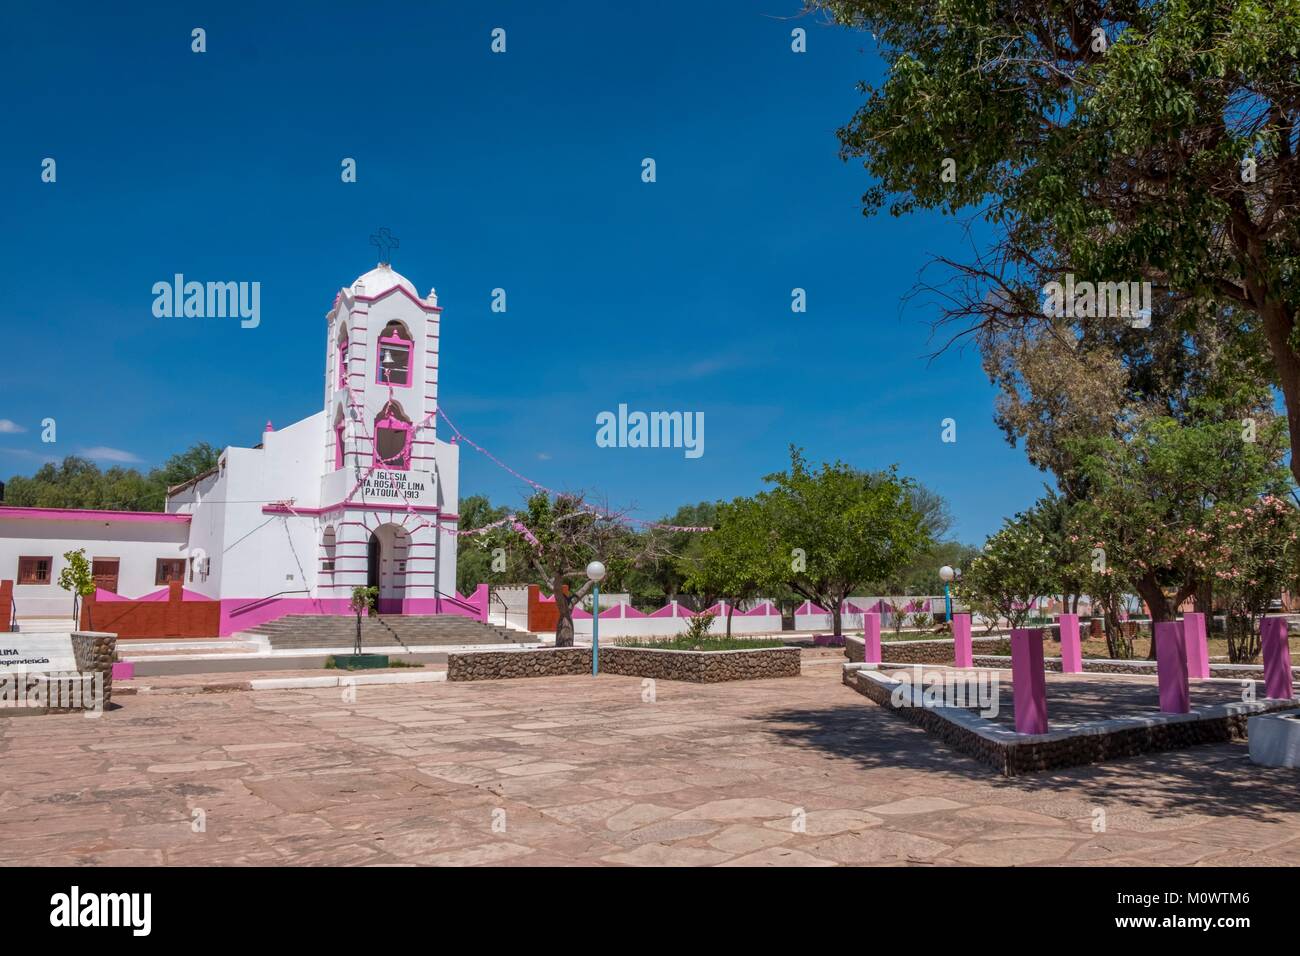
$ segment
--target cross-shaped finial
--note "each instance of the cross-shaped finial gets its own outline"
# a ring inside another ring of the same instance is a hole
[[[398,238],[392,235],[388,227],[381,227],[376,234],[370,235],[370,243],[378,248],[380,253],[380,264],[387,264],[391,263],[391,250],[398,248],[400,243]]]

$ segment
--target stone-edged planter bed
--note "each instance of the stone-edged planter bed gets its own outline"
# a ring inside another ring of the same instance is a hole
[[[1025,735],[960,708],[924,706],[920,690],[903,686],[872,664],[844,663],[842,683],[893,714],[930,732],[953,748],[1009,776],[1089,764],[1151,752],[1181,749],[1194,745],[1247,738],[1248,721],[1252,716],[1296,709],[1300,705],[1294,700],[1262,700],[1205,706],[1186,714],[1156,714],[1110,719],[1036,735]],[[897,691],[905,701],[898,707],[893,701]]]
[[[701,683],[792,677],[800,676],[800,649],[796,647],[759,648],[721,651],[692,651],[610,646],[600,648],[599,671],[604,674]],[[591,674],[592,652],[588,646],[504,651],[486,651],[448,654],[447,681],[466,681]]]
[[[954,641],[950,638],[934,640],[881,641],[883,666],[910,664],[954,665]],[[1011,664],[1009,636],[972,637],[973,666],[1010,670]],[[1143,659],[1119,660],[1085,657],[1081,659],[1084,672],[1127,674],[1155,676],[1156,662]],[[1263,665],[1250,664],[1211,663],[1211,676],[1217,678],[1237,678],[1247,680],[1262,680]],[[852,663],[864,663],[864,643],[862,638],[849,636],[845,640],[845,657]],[[1061,672],[1062,662],[1060,657],[1044,657],[1044,669],[1050,671]],[[1300,679],[1300,665],[1292,668],[1295,679]]]

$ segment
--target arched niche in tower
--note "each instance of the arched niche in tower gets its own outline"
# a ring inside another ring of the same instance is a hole
[[[390,399],[374,421],[374,464],[376,468],[409,471],[414,430],[410,419],[396,400]]]
[[[378,341],[376,383],[396,387],[410,387],[412,383],[411,371],[413,366],[414,344],[413,338],[405,323],[397,320],[391,320],[385,326]]]
[[[346,322],[340,322],[338,335],[335,342],[336,369],[335,380],[335,386],[339,391],[348,389],[349,369],[350,335]]]

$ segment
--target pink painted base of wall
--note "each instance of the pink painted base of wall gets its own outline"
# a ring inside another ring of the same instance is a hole
[[[288,615],[353,615],[349,598],[276,598],[257,603],[255,599],[222,599],[219,636],[224,637]],[[487,620],[488,590],[485,584],[480,586],[469,597],[414,599],[402,599],[400,610],[389,609],[384,613],[399,613],[409,615],[426,615],[447,614],[464,616],[482,622]]]

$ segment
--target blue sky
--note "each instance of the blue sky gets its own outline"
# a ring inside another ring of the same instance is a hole
[[[799,17],[795,0],[748,3],[370,3],[133,5],[8,4],[1,27],[0,86],[6,97],[0,280],[7,293],[7,367],[0,415],[25,431],[0,428],[0,475],[29,474],[42,460],[79,452],[151,465],[197,441],[252,446],[267,420],[286,425],[320,409],[325,315],[337,290],[377,261],[368,237],[383,225],[401,239],[392,264],[443,305],[440,403],[460,429],[521,472],[551,487],[595,491],[649,519],[685,503],[752,493],[798,443],[813,461],[839,459],[866,468],[895,464],[948,498],[962,539],[977,542],[1039,494],[1043,479],[992,425],[993,394],[971,349],[928,362],[930,306],[902,300],[932,255],[963,252],[961,223],[935,216],[863,218],[857,199],[869,183],[861,166],[838,159],[835,132],[861,101],[854,84],[879,70],[870,38]],[[192,279],[261,282],[261,326],[242,330],[235,319],[155,319],[151,286],[179,272]],[[680,449],[598,449],[595,415],[618,407],[705,413],[705,455],[688,460]],[[461,492],[517,503],[523,486],[469,449],[462,451]],[[808,53],[791,53],[790,30],[808,29]],[[40,442],[42,418],[57,419],[58,443]],[[208,53],[190,52],[192,28],[207,30]],[[342,158],[357,159],[358,182],[340,182]],[[57,159],[57,183],[40,182],[42,158]],[[807,313],[790,312],[792,288],[807,289]],[[506,29],[507,53],[490,52],[492,28]],[[491,290],[506,289],[508,312],[491,312]],[[641,182],[642,158],[656,159],[657,183]],[[957,442],[941,442],[941,420],[957,419]]]

